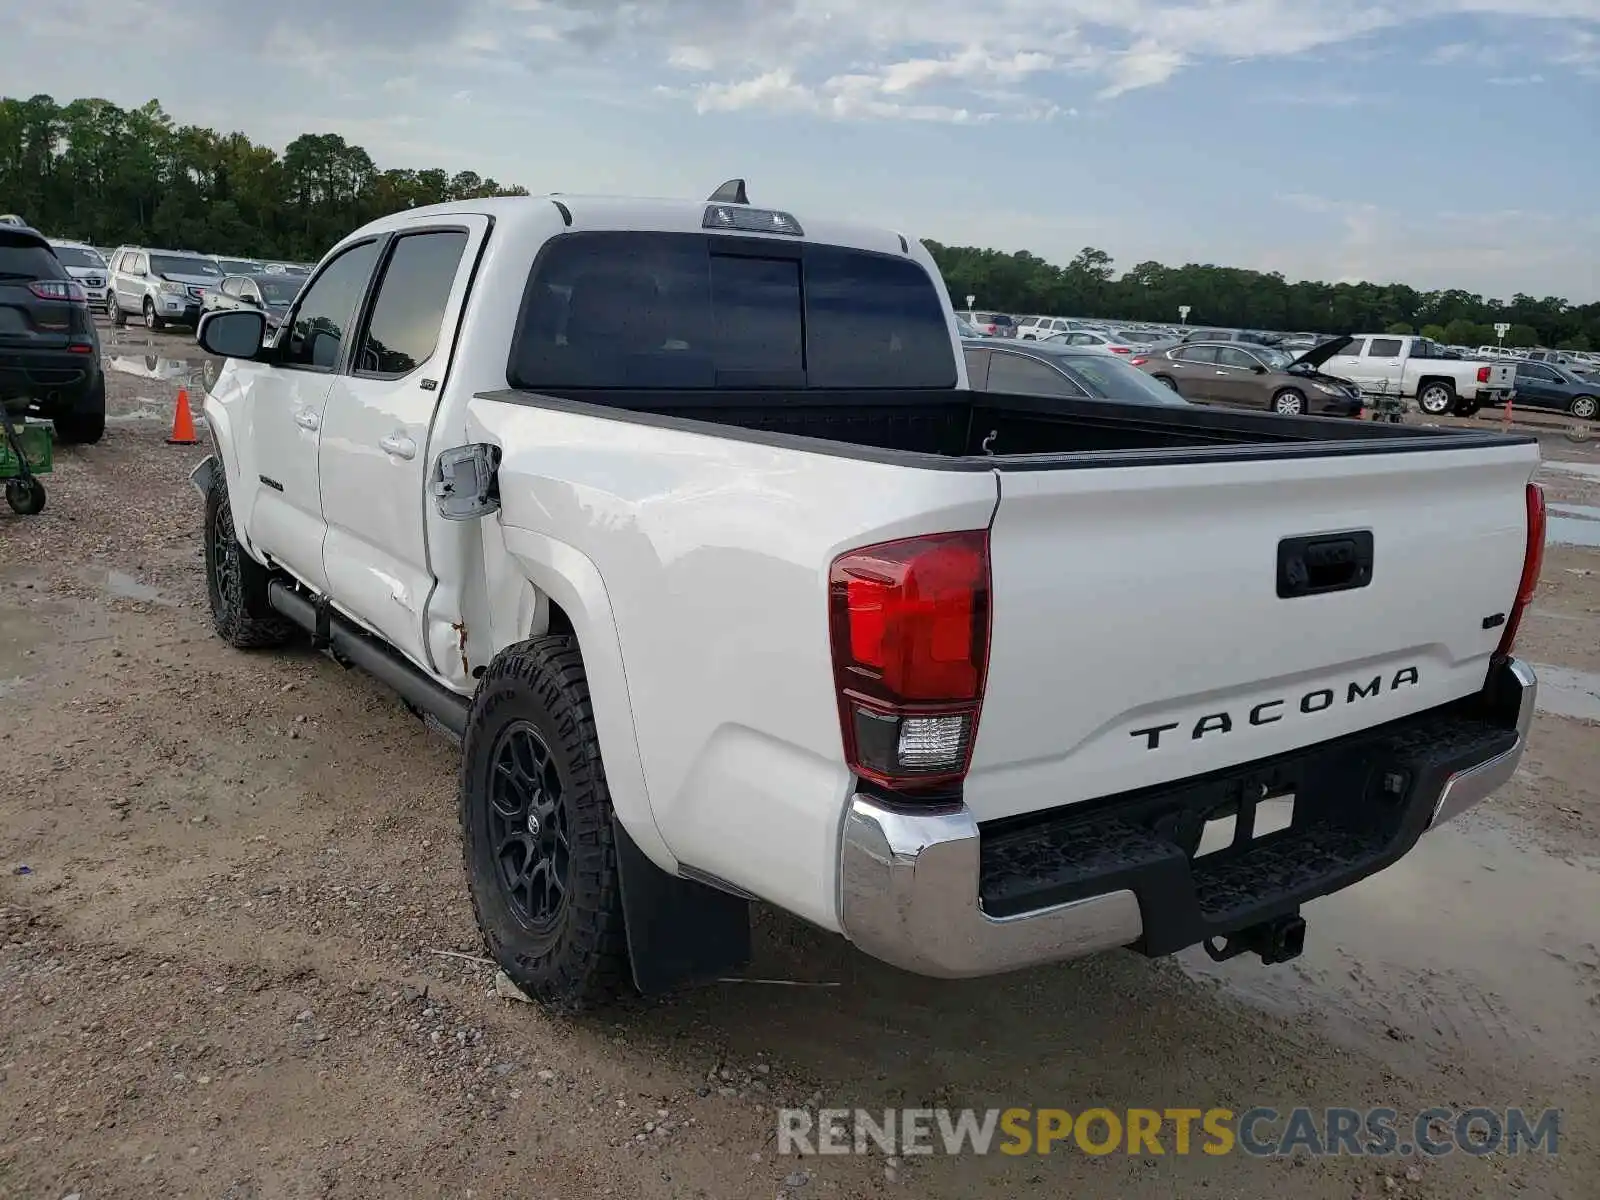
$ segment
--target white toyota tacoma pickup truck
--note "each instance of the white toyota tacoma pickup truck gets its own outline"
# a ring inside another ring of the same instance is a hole
[[[984,975],[1121,946],[1158,956],[1194,945],[1282,962],[1302,948],[1301,905],[1395,863],[1423,834],[1505,784],[1520,760],[1536,681],[1511,648],[1541,563],[1544,511],[1532,438],[1221,410],[969,392],[950,303],[924,246],[902,234],[754,207],[727,184],[705,203],[554,196],[480,200],[401,212],[352,233],[322,260],[271,344],[255,311],[208,313],[199,341],[227,361],[203,406],[215,450],[192,475],[205,500],[206,579],[217,633],[241,649],[299,637],[390,684],[413,712],[460,739],[459,804],[467,880],[488,947],[513,980],[543,1001],[576,1006],[632,985],[648,993],[748,961],[750,900],[781,907],[908,971],[947,977]]]

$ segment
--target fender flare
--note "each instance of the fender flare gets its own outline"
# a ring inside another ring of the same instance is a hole
[[[211,445],[219,467],[222,481],[231,498],[243,494],[243,489],[235,486],[240,477],[240,466],[231,433],[231,419],[226,408],[208,394],[201,407]],[[251,541],[246,514],[234,512],[235,537],[245,552],[258,562],[265,564],[265,559]]]
[[[642,852],[661,869],[675,875],[678,863],[656,823],[648,793],[614,611],[598,567],[589,557],[570,545],[533,530],[502,525],[505,548],[517,562],[529,584],[558,604],[570,619],[582,653],[606,775],[616,817]]]

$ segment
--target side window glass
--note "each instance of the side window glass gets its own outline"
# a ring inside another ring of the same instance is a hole
[[[1340,356],[1349,357],[1362,357],[1366,339],[1356,338],[1351,343],[1351,344],[1340,352]]]
[[[964,354],[969,386],[973,390],[986,390],[986,384],[989,354],[988,350],[966,349]]]
[[[1003,394],[1049,396],[1081,396],[1081,391],[1051,367],[1023,355],[996,350],[991,356],[987,390]]]
[[[375,265],[378,243],[374,241],[354,246],[332,261],[307,287],[295,312],[288,338],[283,340],[279,365],[316,370],[333,370],[337,365],[346,332]]]
[[[1398,357],[1402,349],[1402,342],[1398,339],[1380,339],[1376,338],[1371,340],[1368,353],[1368,357],[1383,358]]]
[[[1217,361],[1221,365],[1235,368],[1250,369],[1258,365],[1255,359],[1247,353],[1231,346],[1219,348]]]
[[[1193,346],[1184,351],[1183,357],[1185,361],[1203,364],[1215,364],[1218,359],[1218,348],[1213,346]]]
[[[229,278],[224,280],[221,289],[223,294],[231,296],[239,296],[241,293],[241,288],[240,281],[234,278]]]
[[[361,345],[356,367],[359,372],[395,376],[407,374],[432,357],[440,334],[450,294],[469,235],[462,230],[415,233],[394,240]]]

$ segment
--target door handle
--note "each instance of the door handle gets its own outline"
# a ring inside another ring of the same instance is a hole
[[[301,409],[294,416],[295,423],[301,428],[310,431],[317,431],[320,426],[320,416],[314,409]]]
[[[380,439],[379,445],[386,453],[408,460],[414,458],[416,451],[416,445],[412,439],[398,434],[392,434]]]

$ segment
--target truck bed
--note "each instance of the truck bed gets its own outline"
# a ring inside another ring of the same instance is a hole
[[[922,391],[667,391],[548,394],[506,389],[481,394],[481,399],[550,408],[779,445],[794,445],[799,438],[826,452],[943,467],[1043,467],[1128,465],[1310,455],[1383,453],[1408,449],[1445,449],[1532,441],[1528,436],[1425,428],[1333,418],[1295,417],[1217,408],[1126,404],[945,389]]]

